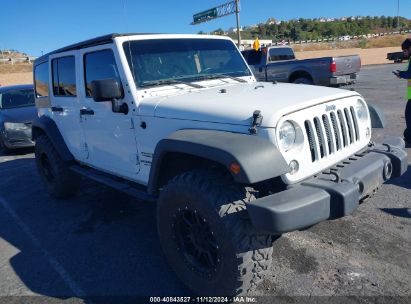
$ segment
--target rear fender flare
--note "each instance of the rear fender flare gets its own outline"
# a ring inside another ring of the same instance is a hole
[[[74,160],[73,156],[69,150],[55,122],[51,118],[47,116],[42,116],[33,121],[32,126],[32,139],[35,141],[37,137],[44,133],[50,140],[53,146],[63,161],[69,162]]]

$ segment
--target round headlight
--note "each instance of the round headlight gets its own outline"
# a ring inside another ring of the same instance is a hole
[[[358,99],[357,101],[356,108],[356,112],[359,119],[363,122],[367,120],[368,118],[368,110],[366,105],[362,100]]]
[[[288,151],[292,146],[295,142],[296,138],[296,131],[294,125],[289,121],[285,121],[281,126],[279,130],[279,141],[280,145],[283,150]]]

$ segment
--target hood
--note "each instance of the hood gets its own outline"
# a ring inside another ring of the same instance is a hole
[[[4,121],[5,122],[26,123],[32,122],[33,120],[37,118],[37,110],[35,106],[29,106],[27,107],[16,108],[8,109],[0,109],[0,120]]]
[[[254,110],[260,110],[263,117],[261,127],[275,127],[279,119],[284,115],[322,103],[351,96],[358,95],[356,92],[332,88],[316,86],[279,83],[246,83],[242,83],[203,89],[184,90],[184,93],[174,93],[166,95],[164,90],[161,96],[145,98],[140,104],[140,114],[144,116],[151,116],[174,119],[191,120],[227,124],[250,125]],[[175,92],[175,88],[169,92]]]

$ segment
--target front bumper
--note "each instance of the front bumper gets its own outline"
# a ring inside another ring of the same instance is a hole
[[[360,201],[376,191],[378,187],[391,178],[399,177],[406,172],[408,166],[406,153],[403,149],[403,145],[393,146],[389,144],[371,146],[365,151],[354,155],[347,160],[313,178],[292,186],[284,191],[258,199],[247,204],[247,210],[253,224],[257,228],[275,234],[279,234],[308,227],[325,220],[338,218],[348,215],[358,207]]]
[[[30,129],[24,130],[2,130],[0,133],[1,139],[7,149],[12,149],[29,147],[33,147],[34,145],[34,141],[32,141],[31,137],[31,127]]]

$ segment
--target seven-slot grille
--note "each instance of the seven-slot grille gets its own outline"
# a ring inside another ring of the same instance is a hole
[[[312,162],[318,161],[343,149],[360,140],[357,117],[353,106],[325,113],[321,116],[317,116],[310,120],[305,120],[304,125],[310,149]]]

